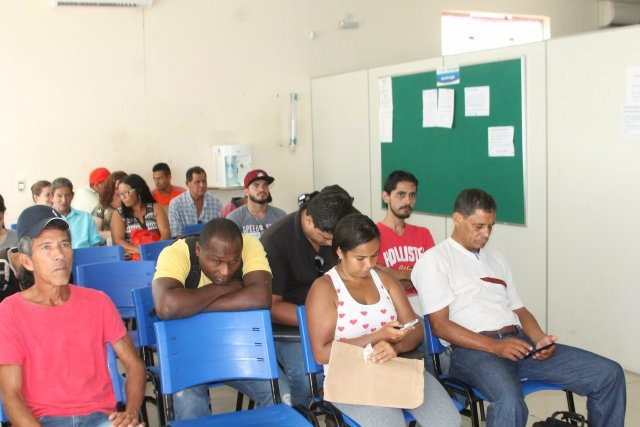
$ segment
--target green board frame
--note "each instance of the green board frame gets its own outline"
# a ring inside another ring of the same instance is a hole
[[[393,142],[381,144],[381,154],[382,186],[387,175],[393,170],[400,169],[406,170],[416,175],[420,183],[415,211],[450,216],[455,198],[462,189],[478,186],[493,195],[498,206],[497,221],[525,225],[525,186],[523,128],[523,59],[519,58],[488,63],[460,66],[460,83],[441,87],[456,90],[453,128],[422,128],[422,90],[438,88],[435,71],[392,77],[393,105]],[[488,157],[488,128],[493,126],[513,126],[515,155],[511,157]],[[464,117],[464,87],[490,86],[490,116]]]

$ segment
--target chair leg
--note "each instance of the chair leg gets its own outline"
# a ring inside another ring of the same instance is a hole
[[[236,411],[240,411],[243,410],[243,401],[244,395],[240,392],[238,391],[237,395],[236,406]]]
[[[570,390],[564,390],[566,394],[568,410],[571,412],[576,412],[575,410],[575,406],[573,394]]]

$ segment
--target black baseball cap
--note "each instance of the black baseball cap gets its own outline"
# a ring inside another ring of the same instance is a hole
[[[59,222],[63,227],[63,229],[69,229],[69,224],[56,210],[49,206],[43,205],[33,205],[24,210],[20,215],[17,222],[17,236],[19,241],[23,237],[28,237],[35,238],[52,222]]]

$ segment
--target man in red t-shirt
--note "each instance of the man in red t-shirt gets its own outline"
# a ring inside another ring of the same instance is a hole
[[[56,426],[79,425],[131,427],[144,425],[138,419],[144,394],[145,380],[145,368],[115,306],[103,292],[69,284],[73,255],[69,225],[65,219],[50,206],[34,205],[23,211],[18,220],[17,231],[19,242],[21,269],[33,277],[33,285],[5,299],[0,306],[0,392],[9,420],[16,426]],[[126,409],[118,411],[106,359],[106,343],[111,343],[126,372]]]
[[[152,192],[154,199],[166,209],[172,199],[184,192],[185,188],[177,186],[173,186],[171,183],[171,171],[169,166],[165,163],[157,163],[152,169],[155,188]]]
[[[416,200],[418,181],[414,175],[405,171],[397,170],[390,173],[385,182],[382,194],[383,200],[387,206],[387,211],[383,220],[377,223],[381,236],[377,263],[379,269],[388,271],[402,283],[408,296],[417,294],[410,277],[411,270],[422,253],[434,246],[434,240],[428,228],[407,224],[405,221],[412,213]]]

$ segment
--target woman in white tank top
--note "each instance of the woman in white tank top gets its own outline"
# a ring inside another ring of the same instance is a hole
[[[314,358],[321,363],[328,364],[333,340],[339,340],[362,347],[371,344],[374,350],[369,359],[375,363],[385,363],[400,354],[415,349],[423,341],[424,329],[421,322],[414,326],[404,329],[395,328],[417,318],[400,283],[389,274],[375,271],[379,245],[379,232],[374,222],[365,215],[354,213],[344,217],[335,228],[332,245],[339,259],[338,265],[314,282],[307,296],[306,305],[309,332]],[[437,380],[425,372],[424,402],[420,407],[409,410],[421,426],[460,426],[460,417],[449,396]],[[404,417],[400,409],[333,402],[336,407],[363,426],[405,426]]]

